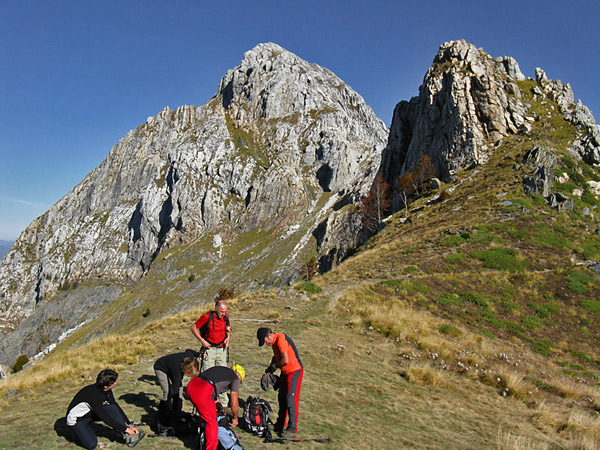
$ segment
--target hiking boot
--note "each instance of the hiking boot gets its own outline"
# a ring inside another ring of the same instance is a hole
[[[158,423],[157,430],[157,434],[164,437],[169,436],[175,435],[175,431],[173,427],[166,426],[161,424],[162,423]]]
[[[296,434],[294,430],[289,429],[285,429],[281,434],[281,438],[284,439],[294,439],[296,438]]]
[[[136,446],[143,438],[145,436],[145,432],[143,430],[139,430],[139,434],[131,434],[133,435],[128,434],[125,439],[127,446],[131,447],[131,448]]]

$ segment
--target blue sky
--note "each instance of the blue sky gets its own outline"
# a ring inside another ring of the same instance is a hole
[[[364,97],[378,116],[389,126],[395,104],[416,95],[424,75],[441,43],[462,38],[495,56],[514,56],[525,75],[533,77],[536,66],[545,70],[549,78],[570,82],[574,92],[599,118],[600,108],[598,77],[600,70],[600,1],[448,1],[358,0],[312,1],[142,0],[0,0],[0,239],[13,240],[36,217],[42,214],[98,165],[122,136],[167,106],[202,105],[214,95],[221,77],[243,59],[243,53],[261,42],[274,42],[308,61],[328,68]]]

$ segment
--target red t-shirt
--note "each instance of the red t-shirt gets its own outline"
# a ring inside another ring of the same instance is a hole
[[[226,337],[226,328],[228,321],[224,320],[226,316],[228,320],[227,314],[224,314],[223,318],[219,319],[213,311],[213,318],[206,329],[202,328],[208,322],[211,312],[208,312],[200,317],[195,323],[196,327],[200,330],[201,336],[209,342],[209,343],[217,345],[222,344]]]

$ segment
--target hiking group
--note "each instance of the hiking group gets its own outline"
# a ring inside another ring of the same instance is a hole
[[[162,356],[155,361],[154,368],[157,382],[162,391],[158,406],[157,436],[176,435],[177,421],[181,416],[185,397],[191,401],[199,417],[198,422],[191,425],[196,430],[202,430],[203,446],[206,450],[216,450],[220,441],[223,448],[241,448],[234,432],[230,432],[231,446],[223,446],[221,430],[240,425],[240,409],[239,390],[245,376],[245,369],[235,362],[229,367],[229,352],[232,330],[227,312],[228,304],[223,300],[217,300],[214,309],[201,316],[190,328],[193,335],[202,344],[199,351],[191,349]],[[98,375],[95,383],[81,389],[74,397],[67,410],[66,422],[76,441],[85,448],[91,450],[99,446],[93,422],[102,421],[120,434],[125,444],[133,448],[145,436],[145,432],[133,425],[114,398],[113,391],[117,383],[118,373],[110,369],[104,369]],[[263,327],[257,330],[258,346],[272,346],[273,356],[261,379],[261,388],[266,391],[271,386],[278,391],[279,413],[273,429],[283,439],[293,439],[297,431],[299,395],[304,371],[298,351],[292,339],[288,336]],[[184,375],[191,378],[184,392],[183,383]],[[260,426],[267,427],[268,412]],[[241,421],[248,422],[247,415],[246,411]],[[246,426],[247,431],[257,431],[250,426]],[[282,370],[279,377],[275,373],[278,369]]]

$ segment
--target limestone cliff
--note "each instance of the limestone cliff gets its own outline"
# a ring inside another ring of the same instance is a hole
[[[341,225],[334,219],[367,190],[380,163],[381,153],[387,138],[387,130],[362,98],[329,70],[303,60],[275,44],[261,44],[245,54],[241,65],[227,72],[212,99],[201,107],[183,106],[175,110],[167,108],[122,138],[94,171],[25,230],[0,266],[1,323],[8,332],[62,288],[85,282],[134,282],[143,277],[163,249],[209,237],[208,241],[223,247],[249,231],[266,231],[294,244],[286,255],[274,244],[256,262],[246,261],[248,266],[272,262],[259,279],[282,283],[294,277],[307,254],[343,256],[350,242],[356,242],[357,228],[351,224]],[[220,258],[212,244],[205,251],[216,269]],[[336,223],[334,237],[327,223]]]

